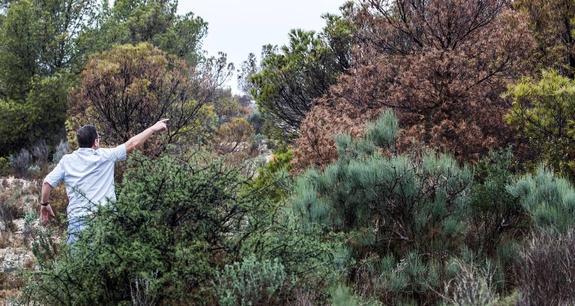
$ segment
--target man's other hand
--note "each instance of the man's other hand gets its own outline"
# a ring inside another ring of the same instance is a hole
[[[47,206],[41,206],[40,213],[40,219],[41,223],[45,225],[46,224],[49,222],[50,218],[55,218],[55,215],[50,205],[45,205]]]
[[[162,131],[167,130],[167,121],[168,123],[169,119],[162,119],[156,123],[151,127],[154,132],[158,132]]]

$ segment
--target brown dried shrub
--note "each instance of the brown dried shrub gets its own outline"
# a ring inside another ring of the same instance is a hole
[[[529,71],[528,58],[534,44],[523,14],[510,9],[509,2],[496,0],[475,1],[455,0],[436,0],[428,1],[406,0],[398,1],[362,0],[355,16],[355,23],[359,29],[354,56],[354,65],[325,96],[319,99],[302,124],[300,136],[296,143],[294,163],[299,170],[311,165],[322,166],[336,158],[333,136],[343,133],[358,135],[367,121],[373,120],[383,109],[392,108],[398,116],[402,129],[399,139],[399,149],[407,149],[414,143],[450,152],[461,160],[475,160],[492,149],[513,142],[512,136],[502,119],[508,105],[501,95],[509,83]]]
[[[24,280],[20,276],[15,273],[9,273],[3,272],[1,273],[0,274],[0,290],[4,290],[17,289],[21,288],[24,284]]]
[[[180,137],[193,132],[202,107],[205,103],[213,98],[214,84],[220,76],[221,71],[211,72],[212,66],[206,64],[206,68],[188,66],[185,61],[167,53],[147,43],[142,43],[135,45],[121,45],[93,56],[87,63],[80,77],[79,85],[70,95],[69,119],[67,123],[68,132],[73,131],[85,124],[95,124],[101,137],[100,146],[114,146],[125,142],[161,119],[170,119],[167,132],[147,141],[140,149],[150,155],[156,156],[166,148],[167,144],[176,143]],[[220,67],[222,71],[226,68],[214,65],[213,69]]]
[[[534,235],[523,253],[521,265],[516,269],[519,277],[519,286],[522,297],[518,305],[575,305],[575,260],[572,255],[575,254],[575,231],[571,230],[565,234],[538,233]]]
[[[1,232],[0,230],[0,249],[6,248],[11,246],[11,238],[12,234],[9,232]]]
[[[6,231],[14,231],[16,228],[13,220],[17,218],[20,214],[20,210],[13,203],[10,198],[8,200],[0,203],[0,222],[2,223],[2,227]]]

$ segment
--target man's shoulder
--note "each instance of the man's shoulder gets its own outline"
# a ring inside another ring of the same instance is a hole
[[[65,154],[62,156],[59,162],[62,163],[64,163],[68,161],[72,158],[73,158],[73,157],[75,153],[75,151],[73,151],[73,152]]]
[[[99,148],[96,150],[96,154],[104,157],[107,158],[112,154],[113,148]]]
[[[121,160],[125,160],[127,154],[125,144],[122,144],[115,147],[109,148],[100,148],[96,150],[97,154],[98,154],[109,160],[116,161]]]

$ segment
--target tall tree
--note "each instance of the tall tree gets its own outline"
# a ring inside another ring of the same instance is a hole
[[[92,0],[23,0],[14,2],[9,5],[0,30],[0,92],[0,96],[21,100],[26,97],[33,75],[50,76],[58,72],[63,72],[78,63],[80,54],[77,43],[80,33],[93,23],[98,1]]]
[[[82,74],[79,88],[72,95],[71,114],[79,120],[81,124],[97,123],[104,142],[111,145],[125,142],[132,136],[162,118],[170,118],[170,128],[166,142],[173,142],[190,127],[196,118],[203,101],[194,100],[192,96],[193,83],[188,76],[188,67],[184,61],[166,53],[146,43],[135,45],[122,45],[97,55],[90,60]]]
[[[255,59],[252,55],[248,61],[251,65],[244,72],[246,76],[245,89],[248,89],[254,98],[269,127],[268,132],[272,138],[292,140],[297,135],[300,124],[314,104],[314,99],[323,95],[331,85],[335,83],[338,76],[349,68],[350,62],[352,35],[354,31],[349,19],[344,16],[325,15],[326,25],[322,32],[316,33],[312,31],[292,30],[289,34],[289,43],[281,48],[270,46],[264,46],[262,53],[262,59],[259,68],[255,67]]]
[[[119,0],[114,2],[112,6],[104,5],[100,9],[95,27],[85,32],[80,39],[82,47],[86,49],[88,54],[106,51],[116,45],[127,44],[149,43],[165,52],[180,58],[184,59],[189,68],[188,76],[192,83],[193,88],[191,92],[195,100],[204,102],[214,100],[216,96],[216,88],[220,87],[231,74],[234,65],[227,62],[227,55],[220,52],[217,56],[207,57],[201,49],[201,43],[207,32],[207,23],[201,18],[192,13],[177,15],[177,0]]]
[[[13,152],[42,138],[49,141],[58,141],[58,137],[63,135],[67,100],[67,90],[71,83],[70,74],[81,61],[81,51],[78,47],[78,39],[81,32],[92,23],[97,6],[97,0],[23,0],[19,1],[5,1],[0,11],[0,95],[0,108],[4,111],[0,129],[0,156]]]
[[[183,58],[191,65],[195,65],[201,58],[201,42],[207,33],[207,23],[201,18],[191,13],[184,15],[177,15],[177,0],[116,0],[111,7],[105,5],[101,7],[97,27],[90,31],[85,33],[83,40],[84,47],[92,52],[100,52],[108,49],[116,44],[147,42],[167,52]]]
[[[39,36],[40,26],[36,17],[34,7],[31,1],[25,0],[11,4],[3,21],[0,38],[0,98],[9,98],[19,100],[23,100],[28,92],[32,78],[36,74],[39,69],[37,62],[39,58],[40,42]]]
[[[507,95],[512,99],[512,106],[506,117],[506,121],[525,137],[529,146],[533,152],[533,161],[538,163],[542,161],[564,175],[575,177],[575,121],[575,81],[559,74],[554,71],[547,71],[542,74],[542,78],[538,81],[526,78],[510,87]]]
[[[508,106],[500,96],[510,82],[529,69],[524,60],[529,55],[533,43],[523,15],[510,9],[509,1],[491,0],[436,0],[428,1],[406,0],[391,1],[383,0],[366,0],[361,2],[354,16],[358,43],[353,59],[354,65],[325,96],[320,99],[303,123],[295,154],[296,162],[302,167],[312,164],[321,165],[337,156],[332,136],[340,132],[361,133],[363,124],[387,107],[396,111],[403,129],[400,139],[402,148],[413,142],[451,152],[460,159],[476,159],[490,149],[506,144],[511,139],[502,118]]]
[[[519,9],[527,13],[529,17],[529,23],[537,43],[537,50],[535,63],[542,69],[552,68],[557,70],[563,75],[573,78],[575,77],[575,26],[574,22],[575,18],[575,3],[571,0],[519,0],[514,3]]]
[[[34,6],[38,13],[38,19],[40,22],[40,29],[39,38],[41,43],[40,56],[41,69],[40,72],[43,75],[51,75],[63,69],[77,68],[83,61],[83,51],[78,46],[78,39],[82,32],[94,26],[97,10],[99,6],[98,1],[92,0],[35,0]]]

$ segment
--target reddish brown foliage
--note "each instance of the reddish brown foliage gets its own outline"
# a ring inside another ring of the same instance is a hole
[[[71,106],[69,112],[71,119],[70,123],[74,129],[84,124],[93,124],[97,126],[104,145],[116,145],[124,142],[134,135],[142,131],[162,118],[170,118],[168,133],[146,143],[145,151],[155,152],[164,148],[166,143],[175,143],[184,133],[190,133],[195,124],[201,107],[212,96],[217,79],[207,67],[205,71],[198,71],[198,67],[190,68],[184,61],[166,53],[146,43],[135,45],[121,45],[92,57],[82,73],[79,86],[71,95]]]
[[[327,95],[319,99],[316,106],[309,114],[303,124],[295,155],[295,163],[299,169],[311,165],[322,166],[336,157],[333,136],[343,132],[360,134],[366,121],[374,119],[385,107],[394,109],[401,123],[400,149],[413,142],[450,152],[462,159],[475,159],[490,149],[510,142],[510,134],[502,118],[508,106],[501,97],[508,83],[529,70],[525,61],[533,47],[533,40],[523,15],[510,9],[507,2],[494,0],[443,0],[421,1],[414,0],[390,1],[364,0],[355,15],[356,26],[360,29],[354,55],[354,67],[332,87]]]

